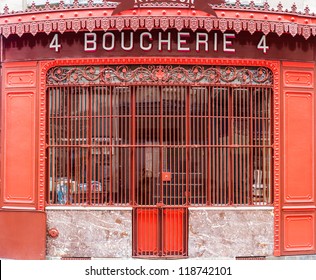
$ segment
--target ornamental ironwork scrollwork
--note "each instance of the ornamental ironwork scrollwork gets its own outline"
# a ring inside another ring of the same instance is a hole
[[[265,67],[246,67],[222,66],[185,66],[163,65],[148,65],[138,66],[134,65],[124,66],[106,66],[99,65],[95,66],[83,66],[71,67],[63,66],[51,68],[47,73],[47,85],[63,85],[67,84],[71,85],[94,84],[124,84],[128,83],[143,84],[218,84],[273,85],[273,75],[271,70]]]

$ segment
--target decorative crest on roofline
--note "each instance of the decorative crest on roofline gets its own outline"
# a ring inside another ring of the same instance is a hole
[[[226,1],[224,0],[115,0],[115,2],[119,2],[120,3],[115,9],[112,14],[113,15],[119,14],[120,12],[133,9],[135,7],[139,8],[146,7],[150,7],[151,5],[160,4],[164,4],[168,3],[183,6],[189,8],[194,8],[198,10],[203,11],[207,13],[216,17],[217,17],[217,15],[210,5],[218,4],[222,4]]]

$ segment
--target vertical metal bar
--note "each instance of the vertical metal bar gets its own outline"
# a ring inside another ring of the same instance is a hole
[[[207,176],[206,195],[206,204],[207,206],[211,205],[211,163],[210,165],[211,157],[211,149],[210,145],[212,144],[211,137],[211,93],[214,89],[215,88],[210,86],[208,87],[207,88],[207,112],[206,116],[207,132],[207,140],[208,138],[207,146],[208,144],[207,151],[207,167],[206,172]]]
[[[220,182],[221,174],[221,168],[219,160],[221,151],[221,147],[220,146],[222,142],[219,136],[218,129],[219,131],[219,124],[221,101],[223,90],[224,89],[220,88],[219,97],[217,93],[216,98],[215,111],[214,124],[215,127],[214,132],[215,142],[216,148],[214,149],[215,165],[215,178],[216,184],[215,197],[215,202],[217,205],[221,204],[220,198],[221,186],[221,180]]]
[[[61,112],[58,111],[61,103],[60,102],[58,99],[57,89],[54,86],[54,92],[55,106],[55,116],[54,123],[55,127],[54,132],[54,143],[53,141],[54,146],[53,151],[54,149],[54,173],[53,182],[55,190],[54,191],[54,203],[58,203],[57,198],[57,190],[56,186],[57,182],[58,164],[59,149],[57,146],[58,143],[59,119],[57,116],[57,114]],[[59,105],[57,109],[57,104]]]
[[[53,159],[52,166],[53,179],[52,177],[53,190],[52,194],[53,196],[53,202],[54,204],[57,203],[56,198],[56,180],[57,164],[58,150],[56,146],[57,144],[57,136],[58,126],[57,111],[56,104],[58,104],[57,99],[57,91],[55,87],[52,90],[53,97],[54,103],[53,107],[54,117],[52,121],[53,121],[54,125],[53,135],[53,139],[52,144],[55,146],[51,149],[53,150],[52,155]]]
[[[173,106],[174,110],[170,113],[173,117],[172,120],[171,131],[173,132],[171,142],[170,140],[170,145],[171,145],[175,146],[172,148],[173,154],[172,160],[170,168],[172,172],[171,177],[173,181],[173,185],[176,185],[176,189],[173,190],[175,198],[176,200],[177,198],[177,204],[183,204],[183,193],[184,191],[178,179],[174,178],[179,176],[179,166],[176,159],[179,155],[179,148],[174,147],[179,144],[179,136],[176,129],[176,123],[178,119],[182,114],[181,109],[182,105],[182,101],[177,98],[178,93],[181,89],[181,87],[179,86],[174,86],[174,88],[172,94]]]
[[[107,172],[107,168],[105,160],[106,154],[106,149],[105,144],[106,135],[104,131],[104,129],[106,122],[105,108],[106,104],[106,93],[107,87],[103,85],[99,91],[99,99],[100,105],[99,110],[100,108],[99,115],[100,113],[99,134],[101,139],[100,142],[100,165],[101,173],[102,193],[101,191],[102,199],[102,204],[106,204],[107,203],[107,199],[106,195],[107,191],[107,180],[106,176]]]
[[[60,88],[58,92],[58,96],[59,102],[58,100],[59,106],[59,115],[57,119],[57,123],[56,142],[56,146],[57,144],[61,145],[62,143],[62,135],[61,131],[62,125],[63,104],[62,93],[62,88]],[[57,185],[58,183],[58,178],[62,177],[61,176],[61,171],[62,165],[61,167],[62,158],[61,160],[62,151],[62,147],[60,146],[56,148],[57,153],[56,166],[56,191],[58,191]],[[57,192],[56,195],[57,203],[59,203],[57,195]]]
[[[241,109],[240,92],[236,93],[237,90],[234,89],[233,91],[235,102],[235,106],[236,108],[234,116],[235,129],[234,133],[234,137],[236,137],[237,138],[235,143],[237,144],[237,147],[235,151],[235,161],[237,162],[236,179],[236,185],[234,186],[236,195],[236,199],[235,202],[236,204],[240,204],[240,186],[241,188],[240,173],[241,168],[240,165],[240,161],[241,155],[240,157],[241,150],[240,146],[241,142],[241,137],[239,133],[241,128],[240,129],[241,123],[241,119],[239,119],[238,114],[240,115],[241,113],[242,107]]]
[[[163,166],[163,147],[162,149],[163,141],[163,99],[163,87],[159,86],[161,87],[156,88],[158,89],[157,91],[159,95],[160,104],[159,109],[159,113],[160,131],[159,136],[160,152],[160,156],[159,154],[160,160],[160,173],[159,171],[160,176],[159,181],[160,179],[160,203],[163,203],[163,198],[164,194],[163,189],[163,182],[162,178]]]
[[[224,174],[223,172],[224,179],[223,177],[224,183],[224,199],[223,204],[225,204],[229,203],[229,184],[228,180],[229,168],[228,169],[229,161],[228,159],[230,151],[228,147],[228,143],[229,131],[228,133],[229,127],[228,129],[229,122],[228,115],[229,117],[228,110],[229,110],[228,105],[229,93],[229,89],[226,87],[223,100],[224,106],[224,132],[223,130],[224,141],[221,143],[223,144],[222,153],[224,157]]]
[[[106,199],[105,195],[106,191],[106,185],[105,170],[106,166],[104,164],[104,153],[103,155],[104,147],[103,149],[104,144],[104,140],[105,136],[102,131],[103,129],[104,113],[103,115],[104,102],[103,98],[104,94],[104,86],[100,86],[99,88],[97,101],[98,107],[96,108],[98,108],[97,112],[99,117],[98,120],[98,137],[100,138],[99,143],[99,156],[98,161],[99,167],[99,180],[101,184],[102,188],[101,189],[101,193],[100,204],[103,204],[102,205],[106,203]]]
[[[53,103],[52,88],[48,87],[47,90],[48,102],[46,103],[47,105],[47,110],[46,115],[48,122],[48,134],[46,140],[46,141],[48,148],[46,152],[47,160],[48,158],[47,165],[47,174],[46,183],[48,187],[47,196],[47,201],[49,205],[54,203],[53,200],[54,195],[53,189],[54,191],[54,169],[53,164],[54,158],[53,153],[53,149],[51,146],[53,145],[54,133],[54,118]]]
[[[179,102],[177,105],[175,112],[175,117],[173,120],[173,130],[174,134],[173,137],[174,141],[173,144],[178,147],[174,147],[174,152],[173,171],[172,178],[177,185],[177,195],[178,200],[181,205],[185,203],[185,188],[181,179],[182,173],[180,162],[181,152],[181,134],[180,130],[179,123],[181,123],[181,119],[183,116],[183,112],[182,108],[183,102],[181,98],[179,98],[179,94],[181,97],[182,86],[178,85],[175,90],[173,94],[174,98],[174,100]]]
[[[117,91],[118,91],[117,87],[110,87],[109,98],[109,113],[108,111],[109,117],[109,171],[110,175],[109,180],[109,203],[112,205],[115,198],[114,194],[113,193],[113,160],[112,156],[113,142],[113,95],[115,99],[115,96]]]
[[[79,164],[78,163],[81,185],[81,203],[86,203],[86,198],[87,188],[86,181],[87,177],[85,173],[86,167],[85,169],[86,161],[85,156],[84,139],[85,138],[84,131],[85,124],[84,117],[84,105],[83,107],[84,101],[84,88],[80,87],[78,87],[79,95],[78,100],[79,98],[78,110],[78,114],[77,112],[78,118],[78,140],[76,137],[76,142],[79,146],[78,150]]]
[[[193,188],[195,199],[195,200],[198,198],[199,194],[199,184],[200,166],[199,157],[200,155],[199,146],[202,135],[201,136],[200,122],[201,124],[200,113],[200,108],[201,104],[200,99],[201,91],[198,87],[195,95],[196,113],[194,119],[193,125],[194,127],[194,137],[191,137],[193,142],[194,143],[190,143],[196,145],[196,147],[192,148],[193,154],[192,152],[193,157],[191,160],[192,164],[191,165],[193,176]],[[193,168],[192,166],[193,163]]]
[[[71,103],[72,101],[70,113],[72,119],[71,126],[72,126],[71,133],[71,141],[70,139],[72,158],[72,177],[74,181],[73,204],[77,204],[78,194],[78,183],[76,171],[76,141],[75,143],[76,135],[76,124],[77,126],[76,119],[76,87],[74,86],[75,87],[71,87]]]
[[[193,194],[189,193],[188,184],[190,183],[185,180],[185,174],[186,169],[185,164],[186,164],[184,160],[186,156],[186,150],[185,146],[186,138],[186,121],[187,115],[186,106],[185,101],[186,103],[186,86],[182,85],[183,86],[179,86],[178,94],[178,98],[181,102],[178,112],[179,117],[178,118],[177,124],[179,127],[179,132],[178,141],[179,147],[177,151],[178,163],[178,174],[179,172],[178,178],[179,184],[181,187],[181,197],[182,205],[190,204],[191,195]]]
[[[66,143],[67,145],[71,145],[71,95],[69,92],[69,87],[66,87],[65,90],[66,90],[67,106],[67,113],[68,111],[66,122],[67,120],[66,131],[67,136],[66,139],[67,139]],[[71,182],[70,184],[71,178],[71,148],[65,148],[65,149],[67,152],[67,163],[66,167],[67,171],[67,196],[67,204],[70,204],[71,186]]]
[[[253,97],[254,93],[259,89],[256,88],[249,88],[251,89],[250,94],[250,103],[249,122],[249,141],[250,147],[248,148],[249,152],[249,170],[248,175],[249,173],[249,178],[248,182],[249,186],[248,192],[249,192],[248,196],[249,204],[253,206],[253,176],[254,170],[253,151],[253,147],[254,143],[253,136],[253,125],[254,117],[256,113],[254,110],[253,103]]]
[[[66,129],[67,121],[67,97],[65,93],[65,87],[63,87],[62,90],[63,98],[63,114],[62,118],[61,135],[63,144],[68,144],[67,141],[67,133]],[[65,146],[63,146],[62,149],[62,154],[61,169],[62,169],[60,182],[60,186],[64,185],[65,183],[65,178],[67,175],[66,171],[67,167],[67,162],[68,164],[67,157],[67,151]],[[63,205],[65,203],[64,192],[66,190],[62,189],[61,189]]]
[[[141,138],[143,142],[142,144],[147,147],[146,130],[146,129],[148,125],[147,106],[146,101],[146,93],[148,89],[147,85],[146,87],[141,86],[140,89],[141,89],[142,117],[142,123]],[[143,167],[143,173],[141,182],[142,184],[141,188],[142,188],[141,192],[142,198],[141,196],[142,204],[148,205],[147,184],[147,173],[146,158],[147,154],[150,149],[146,148],[144,149],[142,149],[142,150],[144,154],[141,158],[143,163],[141,166]]]
[[[96,125],[95,121],[96,117],[95,110],[95,101],[94,103],[96,87],[95,86],[91,86],[90,93],[90,97],[91,103],[90,108],[91,106],[91,129],[90,127],[91,135],[91,140],[90,138],[91,144],[90,150],[91,152],[91,164],[90,162],[91,170],[91,182],[92,204],[94,205],[98,203],[96,191],[96,181],[97,181],[95,177],[96,171],[96,150],[95,146],[96,144],[95,139],[96,141],[95,131]]]
[[[273,97],[273,93],[272,89],[269,89],[269,102],[268,100],[269,108],[268,113],[269,125],[270,123],[269,127],[268,136],[267,136],[269,140],[268,145],[271,146],[274,141],[273,140],[273,134],[272,136],[273,127],[274,123],[273,122],[274,119],[273,114],[273,104],[275,103],[271,102],[275,99]],[[273,174],[273,163],[272,156],[273,150],[270,146],[269,161],[269,166],[270,164],[269,172],[270,170],[269,177],[269,182],[268,187],[269,199],[268,203],[271,204],[272,204],[272,194],[273,188],[272,190],[273,184],[272,178]]]
[[[262,177],[264,177],[264,159],[263,136],[263,124],[262,126],[263,118],[262,119],[263,111],[263,95],[264,94],[260,93],[258,98],[259,100],[259,111],[258,130],[258,136],[259,142],[258,144],[260,145],[259,152],[260,150],[259,155],[260,169],[262,172]],[[262,200],[259,196],[258,203],[259,204],[261,204]]]
[[[221,88],[221,93],[217,106],[218,106],[217,110],[218,114],[217,113],[216,137],[218,140],[217,156],[218,166],[218,179],[219,185],[217,194],[218,198],[218,204],[219,204],[223,205],[224,201],[225,200],[224,195],[225,175],[225,169],[223,165],[223,160],[224,156],[223,154],[224,150],[223,149],[223,145],[225,141],[225,137],[222,132],[223,128],[222,123],[223,123],[224,109],[225,88]]]
[[[245,166],[244,175],[244,185],[245,183],[244,192],[244,204],[245,204],[249,205],[250,199],[250,188],[249,179],[251,171],[249,168],[249,154],[250,156],[249,149],[250,144],[252,146],[250,131],[251,109],[251,105],[250,105],[252,89],[251,87],[246,89],[247,94],[246,98],[245,107],[246,113],[245,111],[246,119],[245,117],[246,130],[245,128],[246,136],[246,145],[244,149],[245,151],[245,158],[244,162]]]
[[[186,140],[186,129],[187,131],[186,124],[187,115],[186,104],[187,100],[186,99],[186,90],[187,90],[185,85],[181,86],[179,86],[179,91],[177,96],[179,101],[181,99],[181,103],[178,110],[179,118],[180,133],[179,142],[180,146],[179,147],[179,151],[180,163],[178,179],[181,183],[181,192],[182,203],[183,205],[188,204],[190,199],[190,195],[188,187],[189,182],[187,181],[185,176],[186,168],[186,164],[189,164],[185,162],[186,156],[186,146],[185,148]]]
[[[130,171],[130,186],[131,192],[130,194],[132,207],[136,205],[135,198],[136,200],[135,193],[136,192],[135,179],[136,179],[135,174],[136,169],[135,168],[136,154],[136,150],[135,146],[136,142],[135,136],[136,137],[135,129],[136,129],[136,116],[135,105],[136,107],[135,97],[136,91],[135,86],[132,86],[131,89],[130,110],[131,108],[131,147],[132,145],[131,151],[131,155],[130,162],[131,166]]]
[[[147,110],[146,105],[146,97],[144,96],[144,92],[148,89],[145,87],[140,86],[140,90],[141,110],[141,141],[142,145],[146,147],[146,139],[145,130],[147,123],[147,118],[146,114]],[[147,200],[145,195],[146,191],[146,155],[147,149],[142,147],[141,152],[142,152],[141,159],[142,172],[141,185],[141,191],[140,195],[141,195],[140,199],[142,203],[142,205],[147,205]]]
[[[236,123],[237,131],[235,132],[237,135],[237,139],[238,147],[236,151],[236,158],[238,166],[237,170],[237,186],[235,186],[237,195],[237,204],[241,204],[242,196],[241,198],[242,189],[241,191],[242,185],[242,174],[241,172],[242,168],[242,164],[241,160],[242,156],[242,137],[241,130],[242,132],[243,119],[239,116],[242,115],[242,93],[241,95],[242,90],[240,88],[238,92],[234,91],[236,99],[236,101],[239,111],[237,110],[234,115]]]
[[[190,161],[194,164],[194,171],[193,169],[194,175],[193,177],[194,181],[194,190],[196,198],[200,197],[199,196],[199,192],[200,184],[199,186],[200,168],[200,146],[202,138],[201,123],[201,90],[199,87],[196,92],[195,100],[197,112],[196,114],[195,121],[193,124],[195,126],[194,130],[196,135],[195,134],[195,139],[194,143],[197,145],[193,150],[194,159]]]
[[[54,161],[55,157],[53,152],[54,150],[55,149],[49,146],[54,144],[54,134],[55,132],[54,127],[55,123],[54,108],[53,103],[54,105],[53,93],[52,88],[48,88],[47,91],[48,98],[47,107],[47,114],[48,124],[49,130],[48,128],[47,142],[49,147],[47,151],[48,164],[47,173],[48,175],[46,179],[47,184],[49,187],[49,191],[48,189],[47,194],[48,204],[53,204],[54,202],[53,197],[54,199],[54,184],[55,186],[54,179]]]
[[[74,116],[76,120],[75,125],[74,144],[76,148],[75,151],[75,155],[76,175],[76,179],[78,188],[77,199],[77,203],[80,204],[81,202],[82,191],[81,186],[82,188],[82,183],[80,175],[80,149],[77,145],[81,143],[78,143],[77,139],[81,137],[77,136],[80,135],[80,117],[78,113],[80,112],[78,109],[80,102],[80,89],[77,87],[75,87],[75,101],[74,112]]]
[[[261,115],[262,121],[262,131],[261,135],[262,139],[263,161],[262,178],[260,183],[262,183],[262,194],[260,194],[261,198],[261,204],[263,204],[266,199],[265,195],[264,188],[266,181],[266,170],[267,166],[266,155],[266,145],[265,141],[266,129],[266,118],[265,114],[266,104],[265,99],[266,101],[265,94],[266,96],[266,92],[265,90],[261,92],[262,98],[262,117]]]
[[[190,102],[191,104],[190,97],[190,89],[187,85],[187,87],[185,87],[186,91],[184,94],[186,95],[185,105],[186,117],[186,143],[185,143],[187,148],[186,149],[186,183],[188,190],[186,193],[186,206],[188,206],[189,200],[189,193],[191,193],[190,176],[190,168],[191,164],[190,159],[190,141],[191,128],[190,121]]]
[[[216,204],[215,195],[216,185],[217,183],[215,177],[215,152],[215,147],[216,143],[214,135],[214,129],[215,131],[214,125],[215,107],[216,101],[215,96],[215,92],[216,88],[212,88],[212,107],[210,115],[211,115],[210,120],[210,129],[211,135],[210,142],[212,145],[211,149],[210,147],[211,157],[211,164],[210,162],[211,170],[211,188],[212,188],[210,192],[211,192],[211,204],[214,205]]]
[[[231,205],[233,204],[233,197],[234,193],[233,189],[234,179],[234,158],[233,156],[234,148],[232,147],[233,143],[233,125],[232,110],[233,106],[232,89],[228,87],[228,146],[229,144],[228,153],[228,178],[227,178],[229,186],[228,187],[228,195],[229,199],[228,200],[228,204]]]
[[[219,199],[220,187],[221,189],[220,183],[220,179],[219,181],[221,171],[220,166],[218,159],[218,157],[221,151],[221,149],[220,145],[222,141],[219,137],[218,132],[219,127],[218,124],[218,119],[220,116],[219,107],[220,109],[220,100],[222,96],[224,93],[222,88],[219,88],[218,92],[214,95],[215,100],[214,109],[214,116],[213,123],[214,129],[213,133],[214,141],[214,171],[214,180],[216,183],[216,187],[214,191],[214,200],[216,205],[218,205],[221,203]]]
[[[259,91],[255,91],[254,100],[255,107],[254,110],[255,115],[254,130],[254,137],[255,141],[254,142],[256,146],[254,149],[254,162],[256,170],[260,170],[260,164],[258,161],[258,151],[260,151],[260,148],[258,148],[259,143],[258,138],[258,122],[260,118],[260,113],[258,105],[258,97]],[[257,197],[255,197],[256,203],[257,205]],[[255,196],[256,194],[256,189],[255,191]]]
[[[246,191],[247,183],[246,176],[247,168],[246,164],[247,156],[246,146],[249,145],[248,136],[249,138],[249,133],[248,129],[249,129],[247,121],[248,119],[248,114],[249,110],[247,110],[248,102],[248,89],[249,88],[245,87],[244,92],[243,106],[243,110],[242,115],[243,115],[243,119],[242,134],[241,132],[243,144],[242,153],[242,175],[241,200],[241,204],[245,205],[247,201],[246,199],[247,197],[247,189]]]
[[[88,87],[90,88],[85,88],[85,100],[88,104],[88,108],[85,108],[86,112],[85,117],[86,120],[87,118],[86,125],[88,126],[87,129],[86,141],[87,145],[87,157],[88,157],[86,161],[87,169],[87,186],[88,200],[88,204],[91,205],[92,203],[92,188],[91,184],[92,178],[92,153],[91,149],[92,141],[92,87]]]

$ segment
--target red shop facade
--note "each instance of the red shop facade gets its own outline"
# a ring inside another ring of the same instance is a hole
[[[11,12],[7,9],[0,15],[1,85],[1,177],[0,200],[0,257],[19,259],[90,258],[222,258],[283,256],[316,254],[315,214],[315,132],[314,111],[316,18],[307,9],[299,14],[294,4],[289,12],[280,5],[272,10],[267,3],[262,6],[224,3],[215,0],[201,5],[199,1],[120,1],[81,5],[76,0],[70,7],[62,2],[58,5],[33,6],[25,12]]]

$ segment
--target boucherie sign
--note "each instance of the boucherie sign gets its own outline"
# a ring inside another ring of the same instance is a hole
[[[219,4],[226,2],[223,0],[120,0],[122,1],[117,0],[112,2],[118,2],[119,4],[113,12],[112,15],[115,15],[127,10],[130,10],[136,7],[137,8],[147,7],[146,8],[153,6],[154,8],[158,4],[168,3],[169,4],[179,4],[181,8],[184,5],[190,8],[194,8],[197,10],[203,11],[211,15],[216,16],[217,16],[215,12],[210,5]]]
[[[134,54],[141,55],[146,55],[150,54],[154,55],[179,54],[184,53],[201,54],[230,53],[234,54],[243,53],[246,49],[242,45],[245,41],[244,37],[232,32],[223,33],[219,31],[206,32],[178,31],[175,30],[163,31],[154,30],[150,32],[146,31],[121,31],[93,32],[79,33],[80,38],[76,40],[76,51],[83,53],[94,53],[100,55],[130,55]],[[69,47],[68,42],[61,34],[55,34],[50,42],[49,48],[56,53],[62,52],[65,48]],[[269,47],[265,34],[252,38],[252,52],[253,52],[254,43],[258,51],[267,54]]]

